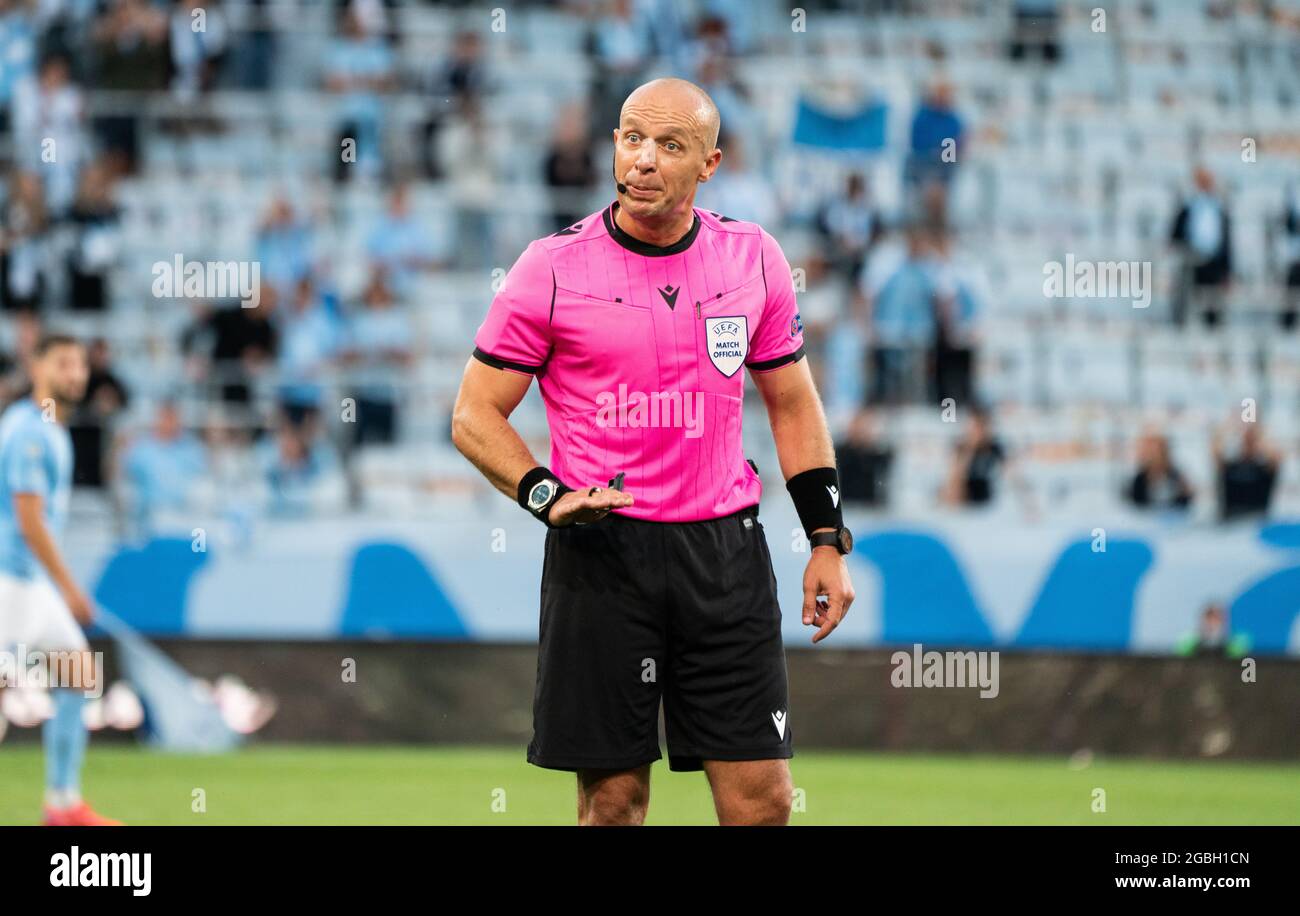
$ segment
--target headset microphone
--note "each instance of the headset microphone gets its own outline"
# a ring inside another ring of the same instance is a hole
[[[617,192],[621,195],[627,195],[628,187],[619,181],[616,169],[616,163],[612,163],[611,167],[613,176],[615,179]]]

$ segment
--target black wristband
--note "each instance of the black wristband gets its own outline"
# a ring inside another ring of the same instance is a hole
[[[521,480],[517,489],[517,501],[520,506],[549,527],[554,527],[549,521],[549,512],[555,501],[572,490],[561,482],[556,475],[547,468],[539,466],[528,471]],[[540,510],[534,510],[529,504],[528,499],[531,492],[538,483],[548,479],[555,482],[556,493]]]
[[[806,534],[810,536],[815,530],[825,528],[839,528],[843,524],[838,473],[835,467],[820,467],[801,472],[788,480],[786,484]]]

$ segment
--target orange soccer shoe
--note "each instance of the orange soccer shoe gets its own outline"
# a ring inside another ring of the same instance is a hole
[[[46,806],[44,810],[44,826],[122,826],[122,822],[102,816],[93,810],[84,800],[68,808],[54,808]]]

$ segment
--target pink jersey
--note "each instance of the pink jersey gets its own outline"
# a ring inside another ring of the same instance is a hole
[[[758,225],[697,209],[691,231],[671,247],[654,247],[627,235],[613,220],[616,203],[568,228],[531,243],[512,267],[476,335],[474,356],[499,369],[537,375],[553,438],[550,466],[563,483],[576,489],[605,484],[621,471],[636,504],[618,513],[636,518],[668,522],[697,521],[727,515],[759,502],[762,485],[742,453],[743,366],[754,372],[770,371],[797,361],[804,355],[802,329],[788,263],[776,241]]]

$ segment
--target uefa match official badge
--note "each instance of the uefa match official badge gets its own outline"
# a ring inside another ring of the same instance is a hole
[[[739,316],[708,318],[705,322],[706,334],[706,344],[709,356],[716,368],[726,377],[732,377],[742,366],[748,351],[747,317]]]

